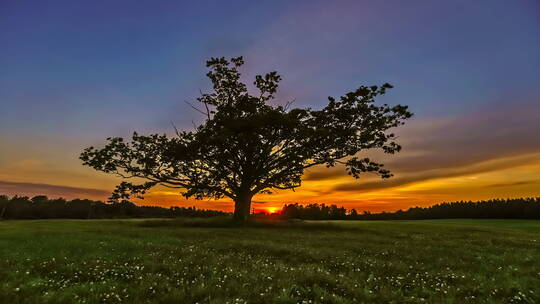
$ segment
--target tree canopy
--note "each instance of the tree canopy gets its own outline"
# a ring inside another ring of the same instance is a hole
[[[107,144],[99,149],[92,147],[85,149],[80,157],[84,164],[100,171],[114,174],[127,179],[119,184],[110,198],[115,201],[128,199],[132,195],[140,196],[155,185],[182,189],[181,195],[198,199],[230,197],[235,203],[235,218],[245,220],[249,214],[252,197],[258,193],[269,193],[276,189],[293,189],[301,185],[301,179],[305,169],[320,165],[331,167],[342,164],[349,175],[358,179],[363,172],[373,172],[384,178],[393,176],[383,165],[368,158],[359,156],[360,152],[370,149],[379,149],[392,155],[401,149],[390,129],[401,125],[412,115],[404,105],[375,105],[375,97],[386,93],[392,86],[386,83],[380,86],[362,86],[336,99],[329,96],[327,105],[319,110],[308,108],[293,108],[291,103],[275,106],[269,102],[274,99],[281,77],[275,72],[256,76],[253,84],[258,92],[250,93],[246,84],[242,83],[239,69],[244,63],[242,56],[228,60],[224,58],[213,58],[207,62],[208,76],[212,83],[213,90],[197,98],[206,120],[192,130],[175,130],[175,136],[155,134],[145,136],[134,133],[130,142],[119,137],[107,138]],[[142,183],[130,182],[130,178],[145,179]]]

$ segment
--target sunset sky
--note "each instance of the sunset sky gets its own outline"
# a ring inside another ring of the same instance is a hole
[[[52,197],[106,199],[119,179],[82,166],[78,156],[84,147],[103,145],[107,136],[130,136],[131,132],[172,134],[171,121],[179,128],[188,129],[204,118],[185,104],[210,88],[205,61],[211,57],[244,56],[246,63],[242,71],[249,84],[255,75],[276,70],[284,77],[275,104],[295,99],[295,107],[322,108],[329,96],[338,97],[362,85],[390,83],[396,87],[379,101],[391,104],[407,104],[416,116],[396,132],[404,151],[392,157],[370,152],[370,156],[385,163],[396,176],[383,181],[371,175],[357,181],[346,175],[343,168],[315,168],[306,173],[302,187],[295,190],[255,196],[255,208],[279,207],[284,203],[334,203],[359,210],[388,211],[446,201],[533,196],[540,196],[540,4],[539,0],[371,1],[192,1],[34,1],[1,0],[0,5],[0,194],[33,196],[41,193]],[[155,188],[142,204],[176,205],[229,210],[233,207],[228,200],[187,201],[170,189]]]

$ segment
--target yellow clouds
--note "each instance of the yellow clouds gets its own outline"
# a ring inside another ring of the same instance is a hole
[[[109,191],[97,189],[63,186],[46,184],[32,183],[8,182],[0,180],[0,194],[5,194],[11,196],[17,195],[22,196],[27,196],[31,197],[37,195],[45,195],[52,198],[62,197],[67,199],[84,198],[99,200],[106,198],[110,193]]]
[[[327,168],[313,168],[306,172],[301,187],[293,191],[277,191],[271,195],[262,194],[255,196],[253,205],[257,209],[279,208],[285,203],[333,203],[362,211],[390,211],[420,205],[427,205],[447,201],[533,196],[540,196],[540,142],[537,138],[540,133],[540,106],[531,104],[521,107],[493,110],[482,110],[462,116],[437,120],[421,120],[413,121],[399,130],[400,140],[404,148],[400,154],[389,156],[371,152],[366,155],[383,163],[396,175],[387,181],[368,174],[358,180],[347,175],[343,167]],[[10,145],[0,147],[0,193],[31,195],[44,194],[56,196],[106,199],[119,180],[113,176],[98,172],[82,166],[78,156],[82,148],[81,143],[71,144],[61,140],[47,137],[24,141],[10,139]],[[233,204],[230,199],[196,201],[192,199],[186,200],[180,194],[181,190],[158,187],[148,193],[145,200],[135,200],[140,204],[168,206],[194,206],[207,209],[232,210]]]
[[[482,162],[472,165],[447,169],[437,169],[418,172],[396,172],[396,176],[388,180],[382,180],[377,177],[368,175],[357,180],[347,175],[342,168],[315,168],[306,173],[302,186],[294,191],[277,191],[271,195],[261,194],[254,197],[253,207],[257,210],[274,210],[286,203],[319,203],[336,204],[362,211],[366,210],[374,212],[404,209],[418,205],[425,206],[445,201],[468,200],[531,196],[540,196],[540,153],[501,158]],[[216,200],[212,199],[198,201],[191,199],[187,200],[180,196],[180,191],[161,187],[151,191],[143,201],[136,201],[141,204],[168,206],[196,206],[200,208],[231,211],[234,203],[229,199]]]
[[[288,191],[281,191],[273,195],[258,195],[256,200],[264,200],[270,205],[279,205],[290,202],[309,203],[334,203],[359,210],[380,211],[391,211],[419,205],[425,206],[444,201],[469,200],[477,200],[503,197],[540,196],[540,154],[529,154],[519,156],[497,159],[484,162],[466,167],[442,170],[429,170],[425,172],[413,173],[401,173],[397,172],[395,177],[389,180],[382,180],[372,177],[356,180],[346,175],[330,174],[332,178],[310,180],[308,172],[308,178],[296,192]]]

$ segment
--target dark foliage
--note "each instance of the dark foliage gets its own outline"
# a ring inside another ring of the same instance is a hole
[[[83,164],[104,172],[114,174],[127,179],[133,177],[146,180],[141,184],[134,184],[129,181],[121,182],[110,199],[116,201],[127,199],[132,195],[141,195],[157,184],[167,187],[182,189],[182,195],[199,199],[210,197],[216,198],[229,197],[235,202],[235,219],[246,220],[250,212],[252,197],[258,193],[269,193],[275,189],[293,189],[301,185],[301,178],[306,168],[321,165],[329,167],[342,164],[350,175],[357,179],[363,172],[372,172],[384,178],[390,177],[391,173],[379,163],[358,155],[366,150],[379,149],[386,153],[392,154],[400,151],[401,147],[395,141],[396,137],[390,130],[401,125],[412,116],[405,105],[375,105],[375,98],[386,93],[392,86],[386,83],[380,86],[362,86],[336,99],[329,96],[327,105],[319,110],[308,108],[291,108],[291,102],[284,106],[272,106],[281,76],[274,72],[256,76],[253,85],[257,92],[249,93],[247,85],[242,82],[239,69],[244,63],[242,57],[229,59],[213,58],[206,63],[210,70],[207,75],[214,87],[211,93],[202,93],[198,100],[201,108],[193,107],[204,115],[206,121],[190,131],[176,131],[176,137],[156,134],[145,136],[134,133],[130,141],[126,141],[122,138],[108,138],[108,143],[102,148],[89,147],[80,155]]]
[[[155,206],[139,206],[127,201],[119,203],[106,203],[85,199],[76,199],[69,201],[61,198],[55,199],[49,199],[45,196],[37,196],[32,198],[15,196],[11,198],[4,195],[0,195],[0,219],[45,219],[60,218],[83,219],[124,218],[151,218],[174,217],[207,217],[227,214],[221,211],[209,210],[203,210],[192,207],[170,207],[169,209]]]
[[[311,204],[304,206],[297,203],[293,204],[284,205],[280,213],[281,217],[286,218],[306,219],[313,220],[333,220],[350,219],[350,213],[343,207],[338,207],[337,205]]]
[[[429,207],[414,207],[405,211],[374,213],[366,211],[360,214],[354,209],[348,210],[337,205],[315,204],[301,205],[297,203],[284,205],[280,213],[276,214],[257,213],[254,217],[262,220],[269,219],[329,220],[408,220],[431,219],[471,218],[514,219],[540,219],[540,198],[521,198],[517,199],[496,199],[476,202],[468,201],[453,202],[437,204]],[[213,210],[204,210],[193,207],[174,207],[166,208],[155,206],[139,206],[127,201],[116,203],[107,203],[85,199],[76,199],[68,201],[62,198],[50,199],[45,196],[36,196],[32,198],[21,196],[15,196],[11,198],[5,195],[0,195],[0,219],[43,219],[62,218],[85,219],[126,218],[159,218],[182,217],[203,217],[222,216],[230,213]],[[225,218],[218,221],[227,221]]]
[[[386,212],[378,213],[371,213],[366,211],[359,215],[355,209],[349,210],[345,210],[343,207],[339,208],[335,205],[330,206],[323,204],[312,204],[304,206],[297,204],[289,204],[284,206],[281,212],[281,218],[292,218],[310,220],[325,220],[338,219],[361,220],[408,220],[431,219],[474,218],[511,219],[540,219],[540,198],[521,198],[517,199],[496,199],[476,202],[468,201],[453,202],[437,204],[429,207],[417,207],[411,208],[405,211],[401,210],[391,213]]]
[[[417,207],[411,208],[405,211],[400,210],[393,213],[381,213],[375,214],[365,213],[359,216],[360,219],[375,220],[382,219],[380,220],[396,219],[400,220],[415,219],[437,219],[460,218],[488,218],[511,219],[540,219],[540,198],[521,198],[517,199],[495,199],[491,200],[474,202],[470,201],[463,201],[437,204],[429,207]]]

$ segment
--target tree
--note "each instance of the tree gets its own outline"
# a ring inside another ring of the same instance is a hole
[[[350,210],[349,214],[349,218],[353,219],[357,219],[358,215],[358,211],[357,213],[356,208],[355,210],[354,208]]]
[[[7,195],[0,195],[0,220],[3,220],[4,218],[4,213],[5,215],[9,202],[9,197],[8,199]]]
[[[394,141],[395,135],[388,130],[400,125],[412,115],[405,106],[374,105],[374,97],[384,94],[393,86],[386,83],[381,86],[363,86],[342,96],[339,100],[329,97],[327,106],[319,110],[308,108],[291,108],[291,102],[284,106],[275,106],[268,104],[274,97],[281,77],[275,72],[255,76],[254,85],[258,92],[252,95],[245,84],[241,82],[239,69],[244,63],[242,56],[228,60],[221,58],[213,58],[206,63],[210,70],[207,75],[213,84],[213,92],[202,94],[197,100],[204,109],[195,108],[205,116],[205,121],[190,131],[180,131],[175,128],[176,137],[156,134],[145,136],[134,133],[129,143],[119,137],[107,138],[108,143],[101,149],[90,147],[84,150],[80,157],[84,164],[97,170],[118,175],[123,178],[141,178],[146,181],[138,184],[126,181],[121,182],[111,196],[111,201],[126,200],[132,195],[142,197],[152,186],[161,185],[166,187],[183,189],[182,196],[199,199],[230,197],[234,202],[234,219],[246,220],[249,215],[252,197],[258,193],[269,193],[276,189],[293,189],[299,187],[305,169],[320,165],[332,167],[338,164],[344,165],[348,174],[358,178],[362,172],[373,172],[384,178],[393,176],[382,164],[356,156],[359,152],[374,148],[393,154],[402,148]]]
[[[47,196],[43,195],[37,195],[39,196],[35,196],[30,200],[34,203],[37,204],[45,202],[49,200]]]

